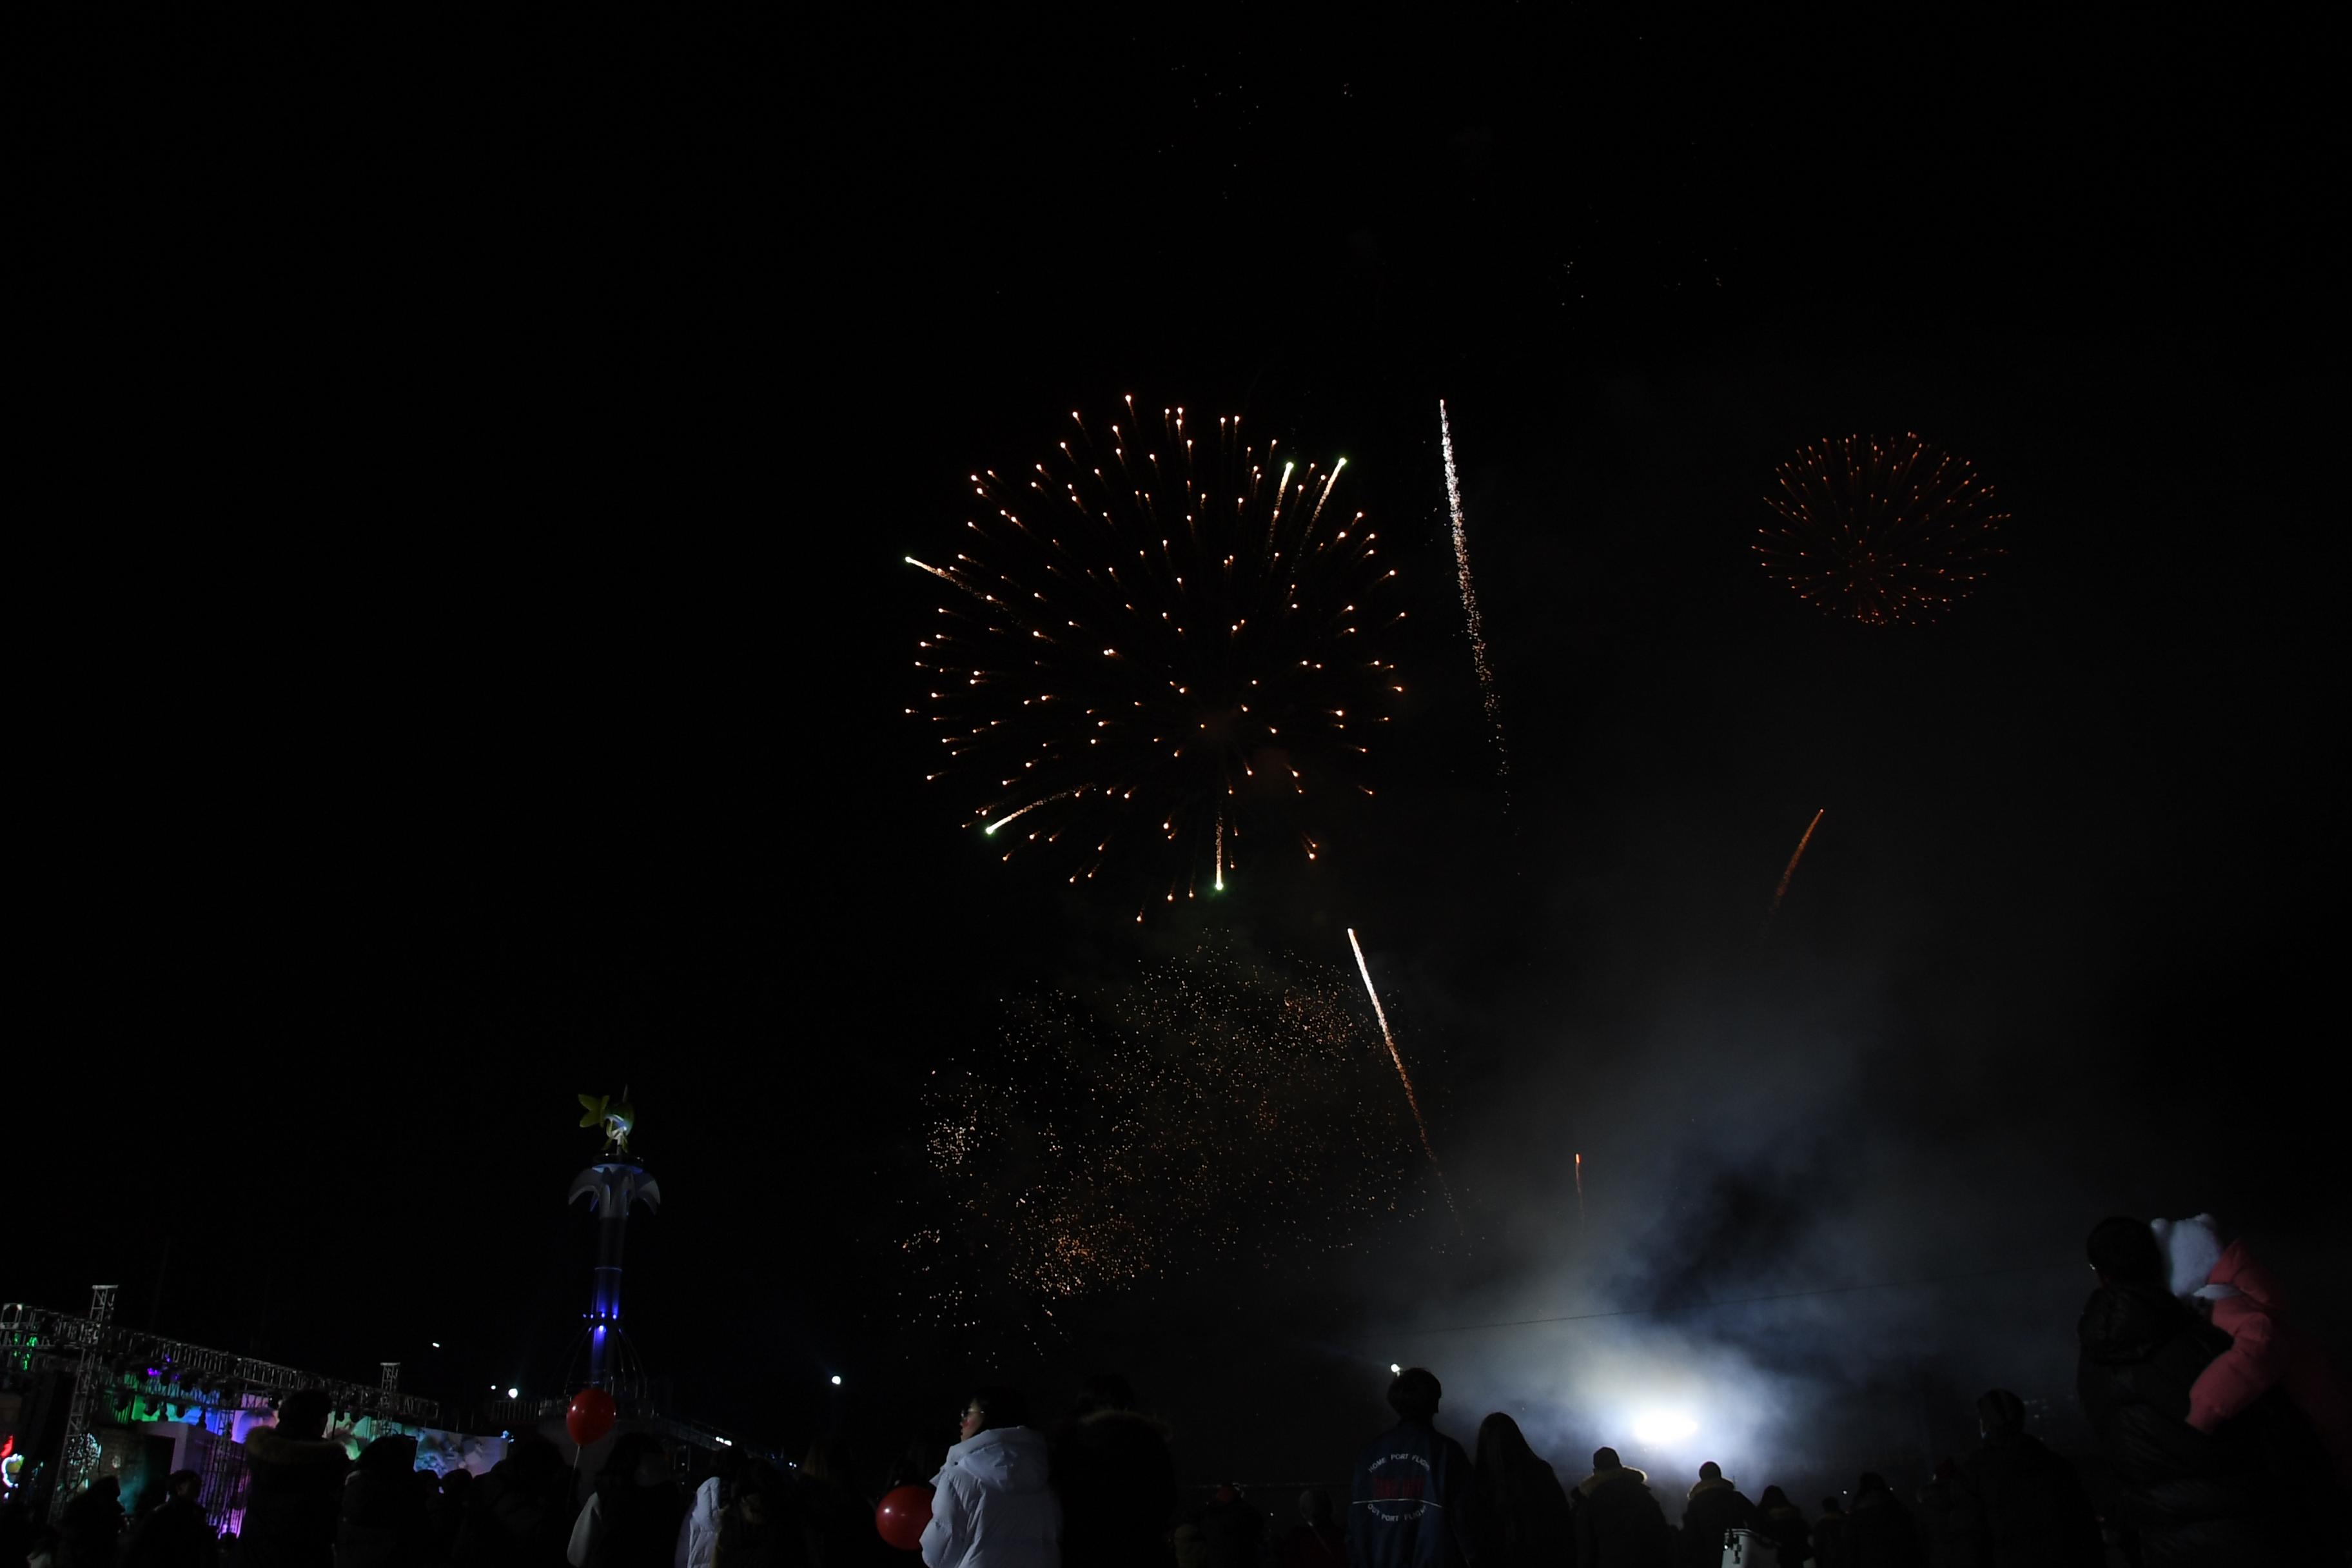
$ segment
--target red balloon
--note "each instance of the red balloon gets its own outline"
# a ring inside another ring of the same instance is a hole
[[[887,1494],[877,1506],[876,1520],[878,1531],[886,1543],[903,1552],[919,1551],[923,1531],[931,1521],[933,1495],[929,1488],[911,1484],[897,1488]]]
[[[566,1416],[566,1427],[576,1445],[584,1447],[594,1444],[611,1430],[616,1418],[614,1401],[605,1390],[592,1386],[580,1391],[571,1399]]]

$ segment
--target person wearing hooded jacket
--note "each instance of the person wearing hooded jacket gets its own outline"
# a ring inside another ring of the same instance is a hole
[[[1852,1519],[1844,1510],[1838,1498],[1829,1495],[1822,1500],[1822,1511],[1812,1527],[1812,1543],[1815,1561],[1820,1568],[1853,1568],[1858,1560]]]
[[[1884,1477],[1874,1472],[1864,1472],[1859,1479],[1851,1516],[1856,1568],[1926,1568],[1926,1548],[1910,1512]]]
[[[2190,1388],[2188,1424],[2209,1436],[2276,1386],[2303,1415],[2326,1447],[2338,1485],[2352,1485],[2352,1405],[2323,1350],[2292,1317],[2278,1281],[2250,1255],[2242,1237],[2222,1247],[2211,1215],[2200,1215],[2188,1220],[2150,1222],[2150,1232],[2167,1255],[2171,1291],[2208,1316],[2213,1326],[2231,1337],[2231,1346],[2210,1363]]]
[[[1045,1437],[1029,1426],[1026,1397],[1010,1388],[984,1387],[972,1394],[961,1417],[961,1440],[949,1450],[944,1466],[933,1480],[933,1516],[920,1541],[925,1568],[1059,1568],[1062,1508],[1050,1484],[1050,1458]]]
[[[415,1480],[416,1444],[415,1438],[394,1434],[374,1439],[362,1453],[343,1488],[335,1552],[336,1568],[416,1568],[429,1557],[430,1528],[423,1500]]]
[[[244,1442],[250,1478],[238,1548],[242,1568],[331,1568],[341,1518],[341,1491],[351,1463],[342,1444],[325,1438],[331,1404],[323,1390],[299,1390],[284,1397],[275,1426],[254,1429]]]
[[[1361,1450],[1354,1467],[1347,1533],[1351,1568],[1460,1568],[1468,1562],[1472,1479],[1470,1460],[1459,1444],[1433,1426],[1442,1398],[1442,1384],[1426,1368],[1405,1368],[1393,1378],[1386,1400],[1401,1419]]]
[[[1756,1529],[1759,1516],[1756,1506],[1723,1477],[1718,1464],[1709,1460],[1701,1466],[1699,1479],[1690,1490],[1678,1539],[1680,1560],[1690,1568],[1718,1568],[1727,1534],[1734,1529]]]
[[[1960,1471],[1954,1488],[1954,1509],[1975,1531],[1979,1547],[1973,1562],[1986,1568],[2102,1568],[2105,1559],[2096,1516],[2074,1467],[2024,1430],[2024,1406],[2019,1396],[2005,1390],[1990,1390],[1977,1402],[1982,1444]]]
[[[1577,1488],[1574,1510],[1577,1568],[1668,1568],[1672,1562],[1674,1536],[1642,1470],[1623,1466],[1614,1448],[1601,1447],[1593,1454],[1593,1471]]]
[[[1112,1373],[1091,1374],[1070,1416],[1052,1441],[1052,1480],[1064,1508],[1063,1560],[1067,1568],[1163,1568],[1172,1561],[1168,1539],[1179,1501],[1173,1461],[1161,1424],[1138,1410],[1134,1390],[1124,1377]]]
[[[2170,1293],[2165,1255],[2144,1221],[2115,1215],[2093,1228],[2086,1248],[2099,1280],[2079,1323],[2078,1398],[2103,1450],[2124,1529],[2143,1568],[2253,1568],[2311,1560],[2318,1548],[2294,1485],[2306,1466],[2302,1449],[2317,1446],[2298,1415],[2274,1389],[2210,1436],[2189,1424],[2191,1388],[2213,1359],[2229,1347],[2228,1337],[2187,1309]]]
[[[1756,1529],[1775,1546],[1778,1568],[1802,1568],[1810,1555],[1810,1532],[1801,1513],[1779,1485],[1768,1486],[1758,1501],[1759,1520]]]

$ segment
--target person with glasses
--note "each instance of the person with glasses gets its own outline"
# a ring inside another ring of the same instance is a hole
[[[1043,1435],[1030,1427],[1026,1398],[1017,1390],[991,1386],[976,1390],[963,1406],[959,1438],[933,1482],[933,1517],[921,1540],[921,1553],[926,1568],[1060,1568],[1061,1506],[1052,1488],[1048,1444]]]

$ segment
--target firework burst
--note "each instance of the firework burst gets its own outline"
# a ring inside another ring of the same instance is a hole
[[[929,1157],[954,1203],[953,1225],[912,1237],[907,1248],[929,1268],[951,1250],[971,1262],[963,1272],[938,1267],[930,1289],[939,1319],[976,1327],[974,1305],[1003,1285],[1050,1311],[1052,1303],[1195,1271],[1219,1258],[1253,1250],[1270,1261],[1344,1245],[1362,1220],[1397,1207],[1415,1135],[1379,1059],[1380,1039],[1344,971],[1294,960],[1252,961],[1215,943],[1139,971],[1133,980],[1084,995],[1057,992],[1011,999],[1002,1037],[968,1067],[945,1069],[929,1097]]]
[[[1323,812],[1373,794],[1363,769],[1401,684],[1373,640],[1404,615],[1388,605],[1395,576],[1361,515],[1332,502],[1345,458],[1329,468],[1244,440],[1238,417],[1195,437],[1181,407],[1139,419],[1130,398],[1120,417],[1097,429],[1077,416],[1051,460],[1022,472],[976,474],[964,551],[940,564],[908,560],[953,589],[917,652],[928,705],[940,759],[930,776],[955,792],[971,825],[1013,854],[1046,851],[1070,882],[1145,888],[1143,908],[1223,890],[1249,860],[1278,851],[1312,862],[1324,847]]]
[[[1970,465],[1910,435],[1888,438],[1855,437],[1811,444],[1776,471],[1777,489],[1765,499],[1780,521],[1761,528],[1754,551],[1767,573],[1823,612],[1875,626],[1931,620],[1971,592],[2001,552],[1998,531],[2010,518]]]

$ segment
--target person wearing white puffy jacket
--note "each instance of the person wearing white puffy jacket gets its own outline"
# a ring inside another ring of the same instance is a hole
[[[1028,1426],[1026,1398],[1012,1388],[987,1387],[976,1391],[965,1405],[959,1440],[933,1483],[933,1517],[920,1542],[925,1568],[1059,1568],[1062,1510],[1051,1487],[1049,1448],[1045,1436]]]

